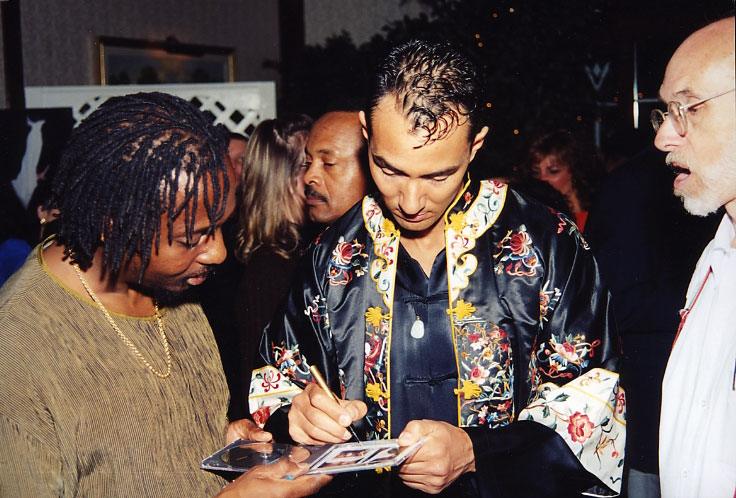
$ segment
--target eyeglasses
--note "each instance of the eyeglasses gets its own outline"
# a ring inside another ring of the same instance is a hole
[[[667,112],[663,112],[659,109],[653,109],[650,115],[650,120],[655,132],[655,134],[668,116],[673,119],[673,125],[676,132],[682,137],[686,136],[687,128],[686,111],[693,107],[704,103],[708,101],[727,94],[736,91],[736,87],[734,89],[720,93],[716,95],[682,106],[679,102],[671,101],[667,103]]]

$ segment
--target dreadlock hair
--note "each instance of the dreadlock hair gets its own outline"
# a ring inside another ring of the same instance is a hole
[[[290,117],[264,120],[256,127],[250,137],[246,148],[240,202],[238,227],[236,235],[235,255],[244,264],[258,248],[265,247],[286,258],[300,247],[300,229],[305,217],[303,200],[295,190],[297,177],[305,159],[304,149],[313,120],[304,114]]]
[[[110,98],[82,122],[73,132],[61,158],[59,169],[55,177],[51,195],[44,207],[59,209],[57,241],[65,247],[65,254],[84,269],[88,268],[98,247],[103,247],[103,268],[114,280],[127,262],[137,255],[141,260],[140,279],[149,262],[154,243],[156,252],[160,246],[162,216],[167,213],[168,243],[172,243],[172,226],[175,219],[184,211],[187,242],[191,242],[195,223],[195,213],[202,197],[209,221],[209,230],[214,231],[218,220],[224,214],[229,184],[226,172],[227,136],[223,127],[216,127],[192,104],[176,96],[155,92]]]
[[[369,98],[368,107],[371,112],[376,108],[382,98],[389,95],[395,98],[397,106],[411,124],[413,133],[418,134],[422,132],[427,139],[425,144],[443,138],[467,119],[471,122],[471,139],[482,128],[481,115],[483,108],[483,86],[479,70],[468,57],[447,43],[433,43],[421,40],[413,40],[393,48],[377,71]],[[370,111],[367,115],[369,134],[371,129]]]

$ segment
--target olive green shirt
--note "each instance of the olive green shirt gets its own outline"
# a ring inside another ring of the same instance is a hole
[[[228,392],[216,343],[200,306],[192,303],[161,310],[173,362],[170,378],[155,377],[115,332],[101,311],[88,297],[75,293],[52,276],[43,261],[41,250],[37,247],[19,271],[0,290],[0,497],[210,497],[218,493],[226,481],[199,468],[199,462],[225,443]],[[166,359],[155,317],[132,317],[111,313],[116,323],[160,373],[166,371]]]

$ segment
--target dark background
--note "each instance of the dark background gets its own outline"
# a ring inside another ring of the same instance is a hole
[[[467,51],[486,72],[489,135],[479,160],[486,176],[504,176],[522,160],[531,137],[540,132],[563,128],[579,131],[593,140],[598,121],[600,146],[605,155],[625,157],[633,155],[654,139],[648,117],[654,103],[641,103],[638,130],[633,127],[633,90],[635,57],[640,98],[656,99],[667,61],[679,44],[693,31],[717,19],[733,14],[734,0],[711,0],[707,2],[620,0],[616,1],[470,0],[418,0],[427,7],[429,15],[405,19],[386,26],[367,43],[356,45],[346,31],[318,46],[304,46],[303,23],[298,14],[300,1],[281,0],[282,63],[266,62],[280,70],[282,81],[278,111],[304,112],[317,117],[329,107],[359,100],[366,93],[374,66],[394,44],[416,38],[452,41]],[[584,71],[587,64],[592,69],[596,64],[610,68],[598,92]]]

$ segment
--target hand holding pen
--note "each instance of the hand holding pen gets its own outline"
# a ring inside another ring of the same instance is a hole
[[[291,408],[289,412],[289,431],[292,439],[301,444],[312,444],[341,443],[356,437],[350,432],[352,423],[364,417],[368,409],[364,402],[356,400],[342,400],[332,393],[317,369],[312,367],[312,374],[317,383],[308,385],[303,392],[293,398]]]
[[[313,364],[310,368],[310,372],[317,383],[333,400],[339,403],[341,399],[331,390],[322,376],[317,366]],[[351,423],[347,428],[355,440],[360,443],[361,441],[357,435]]]

